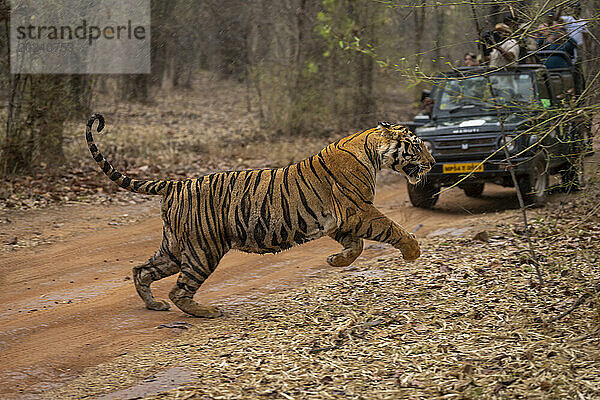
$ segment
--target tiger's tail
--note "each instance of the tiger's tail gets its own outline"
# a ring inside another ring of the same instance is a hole
[[[172,182],[164,180],[143,180],[133,179],[118,171],[107,161],[97,147],[92,134],[92,127],[95,121],[98,120],[97,132],[100,133],[103,129],[105,125],[104,117],[100,114],[95,113],[90,116],[86,126],[86,138],[88,146],[93,158],[98,164],[102,170],[110,179],[121,187],[135,193],[158,195],[163,195],[172,186]]]

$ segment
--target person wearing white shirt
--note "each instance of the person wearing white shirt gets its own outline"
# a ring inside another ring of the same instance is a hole
[[[561,16],[560,19],[564,25],[568,35],[575,41],[578,47],[575,52],[575,59],[581,59],[586,50],[590,48],[589,43],[589,34],[586,20],[580,18],[581,10],[581,4],[577,1],[573,6],[573,16]]]
[[[510,38],[512,31],[510,27],[504,23],[500,23],[495,25],[494,31],[498,32],[503,39],[500,43],[496,44],[490,54],[490,66],[495,67],[501,67],[513,63],[518,63],[519,53],[519,44],[517,40]]]

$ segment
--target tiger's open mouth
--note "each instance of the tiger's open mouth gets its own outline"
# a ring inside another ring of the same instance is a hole
[[[415,184],[419,182],[424,174],[429,170],[425,168],[420,164],[408,164],[402,167],[403,172],[406,174],[408,180],[411,184]]]

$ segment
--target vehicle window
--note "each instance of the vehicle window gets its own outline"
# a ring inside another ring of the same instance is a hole
[[[468,79],[458,80],[448,80],[444,86],[439,109],[444,110],[452,109],[458,106],[478,103],[484,101],[489,98],[489,89],[487,86],[487,81],[485,77],[473,77]]]
[[[536,100],[532,76],[529,74],[494,74],[489,77],[489,82],[492,86],[493,90],[493,96],[488,84],[488,78],[483,76],[479,76],[463,79],[448,80],[443,86],[443,91],[440,100],[439,110],[451,110],[461,107],[472,105],[501,104],[499,105],[518,104],[533,104]]]
[[[528,74],[522,74],[518,75],[494,75],[490,76],[490,81],[494,89],[495,100],[501,104],[519,103],[523,104],[531,104],[534,102],[535,96],[532,77]]]

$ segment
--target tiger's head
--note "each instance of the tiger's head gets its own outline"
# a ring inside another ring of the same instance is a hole
[[[421,139],[414,135],[406,128],[401,125],[384,122],[380,122],[376,129],[379,135],[379,142],[378,149],[382,162],[382,168],[390,168],[395,171],[404,174],[410,183],[415,184],[419,182],[422,178],[432,167],[435,163],[435,160]]]

